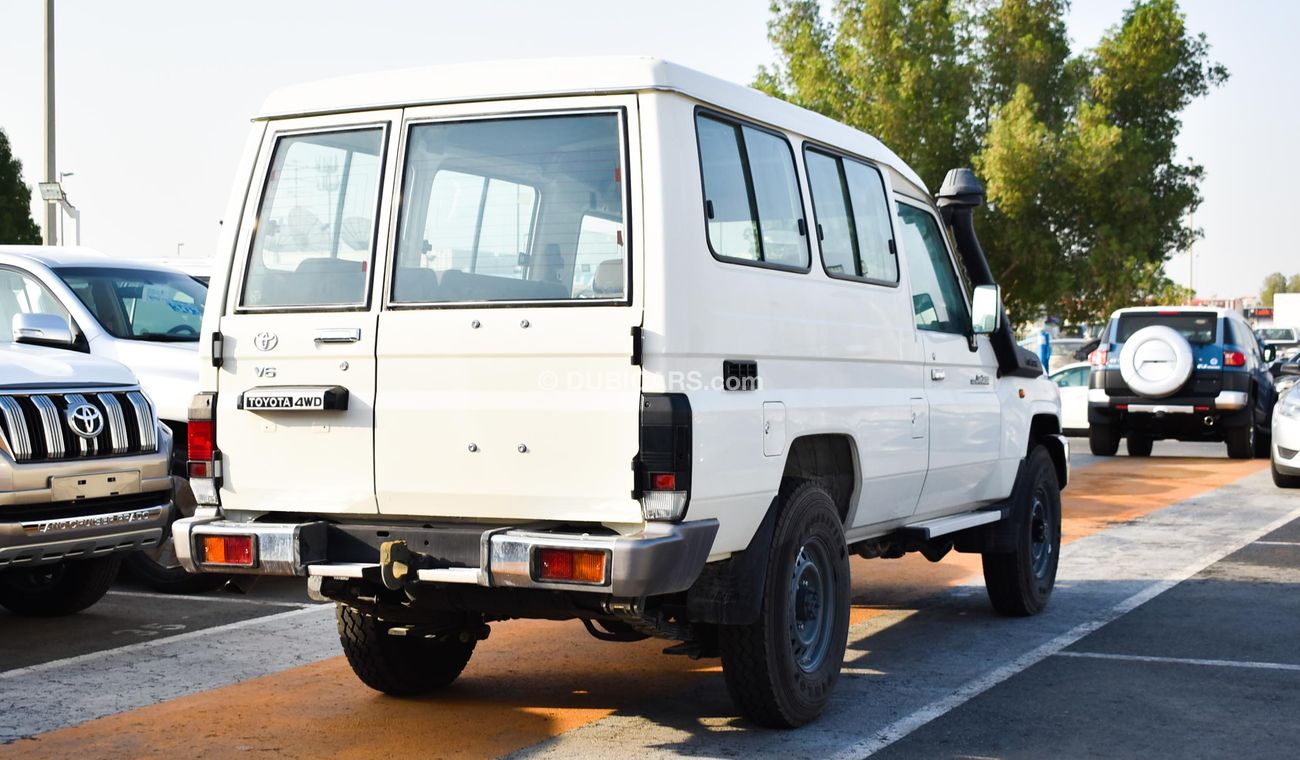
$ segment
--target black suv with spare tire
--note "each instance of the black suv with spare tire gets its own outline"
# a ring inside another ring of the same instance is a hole
[[[1225,441],[1229,457],[1243,459],[1267,455],[1272,411],[1276,396],[1268,369],[1273,349],[1261,345],[1246,320],[1236,311],[1201,307],[1140,307],[1117,310],[1112,316],[1089,360],[1092,366],[1088,394],[1089,444],[1093,455],[1110,456],[1117,453],[1120,439],[1126,437],[1129,456],[1149,456],[1154,440]]]

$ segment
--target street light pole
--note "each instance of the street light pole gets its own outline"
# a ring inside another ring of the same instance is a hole
[[[57,182],[55,130],[55,89],[54,0],[45,0],[45,53],[44,76],[45,136],[45,182]],[[47,201],[45,205],[45,217],[43,229],[44,241],[46,245],[57,245],[59,236],[56,231],[60,210],[56,204]]]

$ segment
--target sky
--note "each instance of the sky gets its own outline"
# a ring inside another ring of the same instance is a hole
[[[649,54],[665,58],[747,85],[759,66],[775,59],[766,35],[768,0],[606,2],[491,0],[468,2],[373,0],[224,0],[218,3],[184,3],[159,0],[56,0],[57,163],[70,201],[82,210],[82,243],[114,255],[151,258],[211,256],[250,119],[268,93],[280,86],[345,74],[448,62],[580,55]],[[1228,83],[1186,109],[1179,152],[1205,165],[1204,202],[1192,220],[1205,234],[1195,245],[1194,286],[1202,296],[1254,295],[1268,272],[1300,273],[1300,250],[1292,229],[1258,222],[1291,218],[1292,187],[1264,181],[1295,173],[1286,168],[1300,114],[1300,94],[1287,61],[1300,26],[1300,3],[1283,0],[1182,0],[1190,29],[1208,34],[1212,57],[1232,72]],[[0,0],[0,119],[33,191],[33,218],[42,220],[35,183],[43,179],[42,0]],[[1126,0],[1075,0],[1068,21],[1076,52],[1093,47],[1108,28],[1120,22]],[[1188,257],[1180,252],[1166,266],[1174,281],[1188,284]]]

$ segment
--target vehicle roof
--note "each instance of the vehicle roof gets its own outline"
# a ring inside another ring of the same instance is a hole
[[[1139,307],[1127,307],[1118,309],[1112,313],[1111,318],[1115,318],[1124,314],[1135,313],[1165,313],[1182,312],[1213,313],[1221,317],[1233,317],[1245,319],[1237,310],[1224,308],[1204,306],[1141,306]]]
[[[15,256],[30,259],[51,268],[72,266],[80,267],[129,268],[153,270],[163,269],[175,271],[175,267],[159,265],[153,262],[122,257],[114,257],[94,249],[81,246],[0,245],[0,262],[7,256]]]
[[[920,190],[928,192],[919,176],[876,138],[821,115],[746,87],[664,60],[647,56],[609,56],[458,63],[354,75],[290,86],[274,91],[265,101],[257,118],[262,119],[455,102],[657,91],[676,92],[745,117],[784,128],[892,167]]]

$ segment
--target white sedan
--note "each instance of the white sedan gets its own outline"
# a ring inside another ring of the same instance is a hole
[[[1051,373],[1048,377],[1058,386],[1062,406],[1061,417],[1063,432],[1070,434],[1086,435],[1089,428],[1087,396],[1090,366],[1087,362],[1069,364]]]
[[[1298,384],[1281,396],[1275,405],[1272,420],[1272,440],[1271,451],[1272,475],[1275,485],[1284,488],[1300,488],[1300,393]]]

